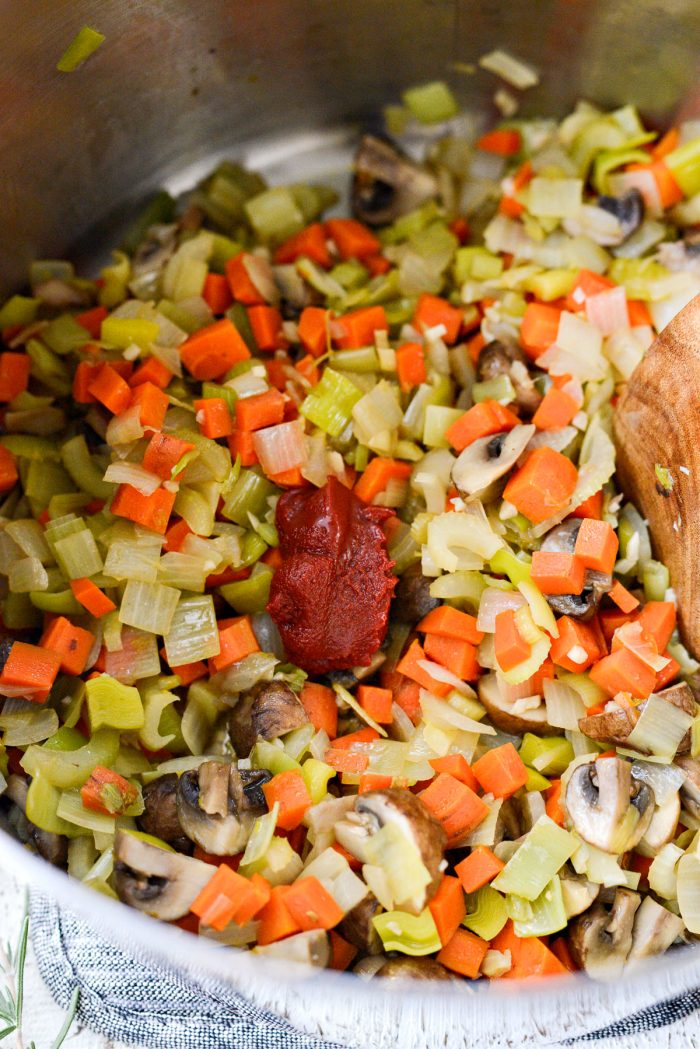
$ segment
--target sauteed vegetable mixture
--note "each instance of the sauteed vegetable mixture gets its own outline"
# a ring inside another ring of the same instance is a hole
[[[160,193],[97,280],[78,277],[68,261],[37,261],[30,267],[31,294],[13,296],[0,309],[0,490],[1,655],[0,804],[23,842],[94,889],[222,944],[380,977],[523,979],[577,970],[605,978],[700,933],[700,733],[697,664],[678,639],[674,590],[641,516],[616,488],[611,422],[616,395],[658,332],[700,288],[700,126],[682,125],[659,138],[629,105],[606,114],[583,102],[564,121],[511,121],[474,141],[458,116],[416,161],[387,139],[364,136],[355,160],[351,217],[324,217],[336,196],[315,184],[267,187],[260,176],[228,161],[179,203]],[[659,499],[673,488],[673,472],[657,464]],[[412,99],[418,117],[426,100],[446,101],[435,86]]]

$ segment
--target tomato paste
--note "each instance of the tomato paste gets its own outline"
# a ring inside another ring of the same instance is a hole
[[[301,489],[284,493],[278,503],[276,517],[282,563],[274,574],[268,611],[277,625],[289,659],[308,672],[316,674],[368,664],[385,637],[391,599],[396,580],[392,574],[381,524],[393,511],[366,505],[350,490],[333,477],[320,489]]]

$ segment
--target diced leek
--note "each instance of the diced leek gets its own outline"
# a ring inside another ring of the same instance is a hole
[[[515,935],[521,938],[550,935],[566,927],[567,923],[567,916],[564,904],[560,879],[556,874],[536,899],[530,901],[511,894],[507,897],[506,904],[509,917],[513,919]]]
[[[435,922],[429,909],[427,907],[420,915],[416,916],[400,910],[390,910],[376,916],[371,920],[381,939],[386,951],[394,951],[413,956],[421,956],[431,954],[440,950],[442,946]]]
[[[178,700],[178,696],[170,691],[154,687],[145,689],[142,697],[144,717],[144,722],[138,733],[140,743],[148,750],[157,751],[169,746],[175,737],[174,733],[163,734],[160,730],[161,720],[167,708]]]
[[[272,840],[277,823],[277,819],[279,811],[279,803],[275,802],[271,810],[264,815],[256,819],[242,858],[240,866],[244,875],[248,876],[255,871],[248,870],[251,865],[259,863],[264,857]]]
[[[670,842],[663,846],[653,859],[647,875],[650,887],[655,894],[663,899],[672,900],[677,898],[677,866],[684,854],[683,850],[673,843]]]
[[[169,628],[164,635],[164,642],[168,663],[172,668],[218,655],[220,651],[220,644],[212,595],[181,597],[171,619]]]
[[[362,397],[362,391],[349,379],[339,372],[327,367],[324,371],[321,381],[309,393],[301,405],[301,412],[309,421],[332,437],[338,437],[350,421],[353,408]]]
[[[228,519],[241,526],[249,527],[249,513],[261,518],[268,511],[268,498],[278,492],[277,488],[257,471],[244,469],[240,471],[238,478],[224,498],[223,514]]]
[[[256,565],[248,579],[241,580],[223,585],[220,589],[220,593],[231,607],[240,614],[252,614],[264,612],[267,606],[273,572],[264,565]]]
[[[93,535],[87,528],[83,529],[65,538],[54,541],[52,547],[55,557],[65,576],[70,580],[94,575],[103,570],[103,562]]]
[[[515,390],[510,378],[507,374],[503,374],[483,382],[475,383],[472,387],[472,398],[475,404],[486,400],[497,401],[503,405],[507,405],[514,401],[516,396]]]
[[[415,86],[405,90],[402,94],[403,102],[411,114],[422,123],[429,124],[439,123],[449,119],[457,114],[458,106],[455,98],[449,86],[444,81],[434,81],[421,85]]]
[[[582,202],[583,183],[582,179],[560,178],[547,178],[536,175],[529,183],[527,189],[527,207],[530,213],[536,216],[561,218],[575,216]]]
[[[462,925],[483,939],[489,941],[495,937],[504,927],[508,919],[508,911],[504,896],[489,885],[485,885],[475,893],[467,896],[467,916],[462,920]]]
[[[86,682],[86,699],[91,728],[93,732],[103,726],[116,728],[123,731],[138,730],[144,725],[144,713],[142,700],[136,687],[125,685],[104,673]]]
[[[493,888],[506,893],[520,896],[531,901],[538,897],[566,861],[576,850],[578,843],[576,839],[547,816],[541,816],[537,821],[514,856],[509,861],[493,882]]]
[[[250,754],[251,768],[266,769],[274,775],[287,771],[295,771],[302,772],[302,767],[299,762],[290,757],[282,747],[259,738]]]
[[[132,579],[148,583],[156,582],[158,571],[158,564],[163,541],[160,535],[131,527],[128,522],[119,522],[119,532],[110,542],[104,564],[104,573],[118,581]]]
[[[115,489],[113,485],[103,481],[102,477],[104,471],[99,469],[94,463],[83,434],[79,434],[63,444],[60,450],[61,459],[65,469],[80,490],[86,492],[97,499],[105,500],[110,499]]]
[[[0,717],[0,729],[3,733],[3,745],[13,747],[24,746],[37,743],[47,739],[58,731],[59,721],[56,711],[19,698],[5,700]]]
[[[652,694],[646,702],[639,719],[627,739],[628,746],[642,753],[647,752],[657,755],[670,757],[675,754],[681,741],[693,723],[693,716],[656,695]]]
[[[286,838],[274,836],[265,854],[260,860],[246,868],[246,873],[259,873],[273,886],[291,884],[301,874],[303,867],[302,860],[292,847]]]
[[[635,890],[638,886],[640,876],[638,872],[622,870],[617,857],[582,841],[572,857],[572,864],[577,873],[585,874],[588,880],[606,887],[622,886]]]
[[[700,933],[700,858],[696,851],[688,852],[679,859],[677,871],[677,897],[680,914],[688,931],[694,934]]]
[[[365,858],[368,863],[384,869],[395,904],[399,906],[421,896],[430,881],[430,875],[424,864],[420,853],[414,841],[396,823],[388,822],[376,833],[368,838],[365,848]]]
[[[60,791],[43,777],[41,773],[36,773],[29,784],[26,801],[26,817],[32,823],[41,829],[50,833],[61,834],[71,838],[79,836],[84,832],[75,825],[63,819],[56,813],[61,796]]]
[[[146,583],[131,579],[126,584],[119,612],[120,623],[155,634],[168,635],[180,597],[180,591],[157,583]]]
[[[49,578],[45,568],[36,557],[26,557],[18,560],[10,568],[8,579],[8,585],[13,593],[26,593],[48,589]]]
[[[246,201],[244,206],[246,214],[256,234],[264,241],[282,241],[299,231],[304,224],[304,217],[291,191],[286,187],[277,187],[264,191]]]
[[[524,763],[532,767],[543,774],[553,776],[561,775],[568,767],[574,756],[573,748],[570,742],[563,737],[550,736],[546,737],[541,737],[525,732],[519,753]]]

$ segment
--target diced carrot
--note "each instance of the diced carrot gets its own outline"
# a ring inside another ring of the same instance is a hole
[[[463,889],[459,879],[445,874],[435,895],[428,905],[430,911],[436,926],[441,943],[443,947],[451,940],[466,914],[466,903]]]
[[[482,350],[486,346],[486,341],[480,330],[472,337],[467,341],[467,348],[471,361],[476,365]]]
[[[458,928],[451,939],[436,956],[436,960],[446,968],[470,979],[476,979],[479,974],[484,958],[489,948],[489,943],[466,929]]]
[[[311,876],[301,878],[288,887],[285,896],[285,904],[292,917],[303,931],[315,929],[331,929],[342,920],[344,913],[338,904],[317,878]]]
[[[443,341],[450,345],[456,343],[462,324],[463,312],[459,307],[454,307],[445,299],[435,295],[424,293],[419,296],[412,320],[412,326],[418,331],[422,333],[427,330],[441,325],[445,327],[446,333],[443,337]]]
[[[429,763],[436,773],[447,773],[466,785],[475,792],[479,789],[478,782],[466,760],[463,754],[450,754],[429,760]]]
[[[525,211],[525,206],[513,196],[505,193],[501,198],[499,204],[498,211],[509,218],[516,219]]]
[[[329,310],[319,307],[307,306],[302,311],[297,328],[298,335],[302,345],[312,356],[319,357],[327,352],[329,333],[329,322],[330,314]]]
[[[683,200],[684,194],[670,170],[663,159],[658,159],[649,164],[629,164],[625,170],[630,171],[638,170],[647,171],[652,175],[655,183],[661,208],[665,210],[673,206]]]
[[[52,621],[44,632],[39,642],[40,646],[59,654],[61,658],[60,668],[63,673],[77,676],[83,673],[95,639],[94,635],[89,631],[74,625],[64,616],[58,616]]]
[[[627,304],[628,312],[628,318],[630,327],[645,326],[653,327],[653,321],[646,302],[639,300],[628,300]]]
[[[334,929],[330,929],[329,935],[331,954],[330,968],[335,971],[346,971],[358,953],[358,948],[343,938]]]
[[[362,263],[372,276],[382,275],[388,272],[391,268],[391,262],[383,255],[378,254],[363,257]]]
[[[282,330],[282,316],[277,308],[267,305],[248,307],[247,312],[248,318],[258,350],[266,352],[284,348],[288,345]]]
[[[80,792],[82,804],[85,808],[110,816],[123,814],[136,800],[138,796],[138,790],[128,780],[105,766],[97,765],[93,769],[88,779],[83,785]]]
[[[259,945],[263,946],[283,939],[300,931],[300,927],[291,914],[286,906],[285,899],[288,888],[286,885],[272,887],[269,901],[258,914],[259,923],[257,941]]]
[[[603,499],[603,493],[601,489],[578,506],[578,507],[571,511],[568,517],[575,518],[584,518],[601,519],[602,515]]]
[[[235,429],[233,433],[227,438],[227,443],[233,460],[240,456],[241,465],[246,467],[255,465],[258,461],[257,454],[255,450],[253,432],[251,431],[243,431]]]
[[[0,445],[0,492],[10,491],[18,481],[19,476],[14,455],[10,450]]]
[[[477,149],[503,156],[511,156],[520,150],[522,142],[520,132],[515,129],[507,128],[500,128],[486,133],[479,138],[476,143]]]
[[[606,573],[612,573],[616,558],[619,545],[618,538],[612,526],[606,521],[585,518],[582,522],[576,540],[574,552],[576,557],[580,559],[586,568]]]
[[[373,773],[363,773],[360,777],[358,788],[358,793],[362,794],[370,791],[386,789],[392,786],[393,778],[392,776]]]
[[[140,421],[144,429],[157,431],[161,430],[169,404],[168,396],[159,388],[147,380],[137,385],[131,392],[130,407],[138,406],[140,410]]]
[[[363,224],[353,219],[330,219],[325,222],[325,231],[327,235],[335,244],[341,259],[357,258],[361,260],[366,257],[375,255],[381,251],[381,243],[374,233]]]
[[[604,609],[599,612],[598,617],[602,632],[609,645],[615,632],[618,628],[635,619],[634,609],[640,603],[633,599],[636,603],[630,612],[625,612],[619,608],[609,609]]]
[[[540,523],[557,513],[565,509],[575,489],[578,475],[575,465],[562,454],[547,446],[542,446],[530,453],[523,466],[511,476],[504,491],[504,499],[513,504],[522,514],[535,523]]]
[[[420,793],[420,798],[432,814],[442,825],[448,839],[448,847],[454,846],[479,825],[488,814],[489,810],[488,806],[469,786],[447,773],[439,773],[431,782],[427,788]]]
[[[258,643],[252,628],[249,614],[218,622],[219,628],[220,653],[210,659],[214,672],[217,672],[260,650]]]
[[[532,423],[540,430],[558,429],[567,426],[572,420],[579,410],[579,403],[569,393],[552,386],[545,395],[532,418]]]
[[[559,636],[553,639],[550,651],[550,657],[555,664],[574,673],[581,672],[605,655],[606,650],[600,641],[595,626],[591,623],[583,622],[568,616],[562,616],[557,621]]]
[[[255,875],[250,879],[244,877],[235,871],[227,863],[222,863],[191,905],[191,911],[200,917],[202,923],[220,932],[233,920],[239,925],[246,924],[269,903],[271,896],[271,887],[260,875]]]
[[[374,729],[369,726],[366,726],[356,731],[331,740],[331,747],[338,750],[349,750],[359,743],[369,743],[373,742],[379,738],[379,733]]]
[[[251,357],[250,351],[232,321],[225,317],[198,330],[187,339],[180,348],[182,362],[194,378],[201,381],[210,381],[220,377],[236,364]]]
[[[246,267],[246,261],[252,258],[250,254],[243,252],[227,260],[224,268],[231,292],[235,300],[245,305],[263,305],[266,300],[259,289],[253,282]]]
[[[485,793],[491,793],[497,798],[508,797],[524,786],[528,778],[528,770],[511,742],[505,744],[487,751],[472,765],[472,770]]]
[[[480,845],[473,848],[471,854],[455,866],[455,871],[465,892],[474,893],[495,878],[505,865],[487,846]]]
[[[396,349],[397,374],[402,392],[407,392],[415,386],[425,382],[427,377],[424,349],[420,343],[412,342],[406,342]]]
[[[168,385],[173,375],[173,374],[156,356],[151,356],[135,370],[128,380],[131,386],[135,387],[145,382],[149,382],[161,389],[165,389]]]
[[[651,667],[628,649],[623,647],[600,660],[592,666],[589,672],[590,678],[612,698],[620,692],[627,692],[637,698],[647,698],[654,689],[657,675]]]
[[[463,216],[458,216],[451,221],[448,227],[457,237],[461,244],[466,244],[469,238],[470,232],[469,226],[466,220]]]
[[[532,580],[544,595],[579,595],[583,591],[585,576],[585,567],[582,560],[573,554],[542,550],[533,552],[531,574]]]
[[[61,655],[46,648],[14,640],[0,676],[0,684],[28,689],[31,694],[27,698],[44,703],[60,669]]]
[[[308,808],[313,804],[301,772],[290,770],[275,775],[262,787],[269,810],[277,802],[280,806],[276,825],[284,830],[292,830],[299,826]]]
[[[651,149],[651,155],[656,159],[661,159],[676,149],[679,144],[680,138],[680,131],[678,127],[671,127]]]
[[[501,952],[510,951],[512,964],[511,968],[500,979],[521,979],[563,974],[568,970],[539,937],[520,938],[515,935],[513,922],[509,919],[504,928],[491,942],[491,949]]]
[[[360,685],[357,690],[357,698],[361,706],[371,718],[380,724],[390,724],[393,720],[392,708],[393,702],[393,695],[391,690],[374,686]]]
[[[306,681],[299,695],[300,700],[308,717],[316,731],[325,731],[331,740],[337,735],[338,711],[335,694],[332,689],[317,683]]]
[[[667,601],[650,601],[645,604],[639,616],[639,622],[645,630],[654,637],[659,651],[663,651],[667,646],[675,629],[677,616],[675,603]]]
[[[171,670],[175,673],[180,680],[181,686],[186,687],[193,682],[207,676],[208,672],[206,664],[201,660],[186,664],[181,664],[177,666],[171,666]]]
[[[380,681],[383,687],[387,687],[391,689],[396,704],[405,712],[412,722],[416,725],[421,716],[420,697],[420,685],[414,680],[394,670],[382,670],[380,672]]]
[[[77,366],[73,376],[72,391],[73,400],[80,404],[96,403],[96,399],[89,389],[90,385],[103,365],[91,363],[87,361],[80,361]],[[27,361],[31,360],[27,357]]]
[[[550,303],[529,302],[522,319],[520,334],[520,341],[527,354],[534,360],[556,342],[559,326],[561,310]]]
[[[196,420],[200,431],[206,438],[215,439],[228,436],[235,430],[227,399],[215,397],[196,400],[192,403],[196,413]]]
[[[369,762],[368,754],[352,752],[348,750],[332,747],[326,750],[323,760],[338,773],[346,773],[359,774],[364,772],[368,766]]]
[[[480,644],[484,637],[484,633],[477,628],[476,617],[447,605],[442,605],[432,610],[417,624],[416,629],[427,634],[434,634],[438,636],[455,638],[467,640],[474,645]]]
[[[412,463],[379,457],[371,460],[354,487],[355,494],[366,503],[371,504],[377,496],[386,491],[388,486],[391,481],[407,482],[412,472]]]
[[[421,661],[427,659],[424,650],[418,641],[414,640],[409,647],[396,667],[397,672],[406,676],[423,688],[440,697],[446,696],[451,690],[451,686],[445,682],[439,681],[431,676],[428,671],[416,665]]]
[[[295,367],[296,371],[306,379],[312,387],[317,385],[320,380],[320,372],[318,367],[315,362],[315,358],[310,354],[308,354],[296,362]]]
[[[129,406],[132,394],[130,387],[112,366],[108,364],[103,364],[94,372],[88,385],[88,392],[113,414],[118,415]]]
[[[507,609],[495,616],[494,648],[496,661],[501,671],[506,672],[520,665],[530,656],[531,646],[518,632],[514,609]]]
[[[638,599],[618,581],[616,580],[608,594],[610,598],[622,612],[628,614],[634,611],[638,607],[640,603]]]
[[[519,418],[509,409],[501,405],[497,401],[485,400],[475,405],[469,409],[447,429],[445,436],[455,450],[460,452],[478,439],[511,430],[520,423]]]
[[[102,321],[108,316],[108,311],[106,307],[102,306],[97,306],[74,316],[74,320],[89,333],[92,339],[97,340],[100,338],[101,328]]]
[[[133,371],[133,363],[127,360],[118,358],[110,361],[109,366],[122,378],[127,382],[129,382]]]
[[[566,971],[573,973],[579,971],[579,968],[574,960],[568,945],[567,939],[562,935],[551,941],[549,948],[551,952],[563,966]]]
[[[604,276],[588,269],[581,269],[578,273],[575,281],[565,300],[565,309],[570,312],[579,312],[586,309],[586,299],[615,287],[615,282]]]
[[[326,241],[326,234],[323,224],[317,222],[310,225],[291,237],[276,249],[274,256],[275,263],[283,265],[292,263],[298,258],[303,256],[309,258],[316,264],[325,269],[329,269],[332,265],[332,260]]]
[[[97,619],[115,610],[117,606],[87,577],[71,580],[69,584],[74,597],[88,612]]]
[[[370,306],[347,313],[333,321],[334,341],[339,348],[348,349],[374,345],[376,331],[388,332],[389,328],[384,306]]]
[[[165,480],[171,480],[172,472],[185,454],[194,449],[194,444],[180,439],[170,434],[156,433],[152,437],[144,453],[143,464],[144,468]]]
[[[478,679],[480,672],[475,646],[469,642],[463,639],[444,637],[434,634],[427,634],[424,643],[424,651],[429,658],[438,663],[462,680],[467,681],[474,681]]]
[[[9,402],[26,390],[29,379],[31,360],[26,354],[10,352],[2,352],[0,356],[0,402]]]
[[[145,496],[129,484],[121,484],[113,498],[110,508],[111,513],[131,520],[161,534],[165,534],[175,500],[176,494],[163,488],[159,488],[149,496]]]
[[[550,782],[550,786],[544,791],[546,814],[556,823],[561,826],[564,826],[566,814],[561,801],[562,793],[562,784],[560,779],[555,779]]]
[[[271,389],[262,393],[237,400],[235,404],[236,416],[236,426],[238,430],[250,432],[283,422],[285,398],[278,390]]]
[[[208,273],[205,279],[202,292],[202,296],[209,306],[214,315],[223,315],[231,305],[233,300],[229,283],[225,275],[214,273]]]
[[[680,672],[680,664],[673,658],[668,650],[662,653],[669,663],[657,673],[653,691],[658,692],[673,682]]]
[[[166,552],[180,552],[187,536],[193,534],[189,526],[183,519],[179,519],[168,528],[165,534],[164,548]]]
[[[533,169],[531,161],[528,160],[523,163],[511,177],[511,181],[508,192],[504,194],[499,204],[499,212],[511,218],[518,218],[525,209],[524,205],[517,199],[517,193],[527,185],[533,176]]]

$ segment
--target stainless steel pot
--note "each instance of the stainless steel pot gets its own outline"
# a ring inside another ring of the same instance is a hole
[[[129,0],[0,0],[0,296],[20,287],[31,258],[66,255],[76,244],[83,259],[100,255],[119,226],[151,190],[163,184],[176,191],[189,185],[222,154],[243,158],[275,180],[293,176],[345,178],[354,127],[413,82],[445,77],[477,119],[495,118],[492,97],[498,82],[487,72],[459,73],[454,63],[471,63],[493,47],[504,47],[541,69],[542,83],[523,97],[522,113],[563,115],[581,96],[606,106],[637,102],[646,117],[661,124],[676,114],[700,117],[700,4],[695,0],[493,0],[488,3],[453,0]],[[667,957],[608,989],[575,978],[514,994],[513,986],[493,985],[476,996],[465,993],[465,985],[421,987],[409,995],[323,973],[311,980],[248,954],[226,951],[154,922],[72,882],[0,831],[0,859],[89,919],[100,934],[140,947],[179,969],[227,978],[261,1003],[285,1012],[300,1026],[354,1044],[378,1046],[459,1046],[509,1033],[521,1044],[592,1028],[699,981],[700,961],[693,952]],[[68,76],[54,71],[58,57],[83,23],[104,32],[107,41],[82,69]]]

